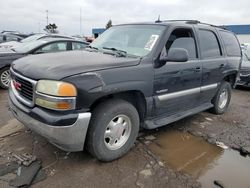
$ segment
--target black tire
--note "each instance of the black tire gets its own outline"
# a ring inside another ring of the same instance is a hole
[[[8,85],[7,87],[2,81],[3,74],[7,72],[5,71],[9,71],[9,67],[6,67],[0,70],[0,87],[4,89],[8,89]]]
[[[231,86],[229,82],[223,81],[221,84],[219,89],[216,94],[212,100],[212,105],[213,103],[214,107],[210,109],[211,112],[218,115],[225,113],[228,108],[229,105],[231,100],[231,93],[232,91]],[[224,91],[227,92],[227,100],[225,105],[222,106],[224,107],[220,107],[220,96]]]
[[[93,111],[87,135],[87,150],[95,157],[99,160],[102,161],[108,162],[119,158],[126,154],[130,150],[134,143],[138,135],[140,122],[138,113],[135,107],[131,104],[126,101],[119,99],[111,99],[98,105]],[[127,140],[120,148],[113,150],[109,149],[106,142],[104,134],[108,130],[107,127],[114,118],[120,115],[124,115],[129,118],[131,123],[130,134],[127,138]]]

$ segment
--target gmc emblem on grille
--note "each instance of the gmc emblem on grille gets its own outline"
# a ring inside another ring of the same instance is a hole
[[[21,84],[14,80],[13,81],[13,85],[16,90],[20,91],[21,89]]]

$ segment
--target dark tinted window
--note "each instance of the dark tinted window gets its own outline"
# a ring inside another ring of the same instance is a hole
[[[218,40],[216,36],[212,31],[204,30],[199,30],[200,44],[201,52],[201,56],[204,58],[211,58],[218,57],[222,55],[221,50],[219,45]]]
[[[187,50],[188,51],[189,59],[196,59],[197,57],[197,53],[194,36],[193,31],[190,29],[175,29],[171,34],[165,46],[166,50],[166,53],[168,53],[169,49],[172,48],[183,48]]]
[[[241,53],[239,44],[235,36],[231,33],[223,31],[220,31],[220,33],[226,48],[226,52],[228,56],[241,56]]]

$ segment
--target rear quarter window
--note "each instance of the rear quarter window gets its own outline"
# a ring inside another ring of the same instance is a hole
[[[225,45],[227,55],[230,56],[241,56],[241,50],[239,44],[235,35],[229,32],[224,31],[220,31],[220,34],[223,41]]]

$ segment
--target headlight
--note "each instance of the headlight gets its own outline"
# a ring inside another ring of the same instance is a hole
[[[39,80],[37,84],[36,89],[36,93],[35,104],[45,108],[56,110],[68,110],[75,109],[75,107],[77,92],[75,86],[69,83],[59,81],[43,80]]]
[[[56,96],[71,97],[75,97],[77,94],[76,89],[72,84],[64,82],[59,81],[43,80],[39,80],[36,88],[37,92],[39,92],[45,94]]]

